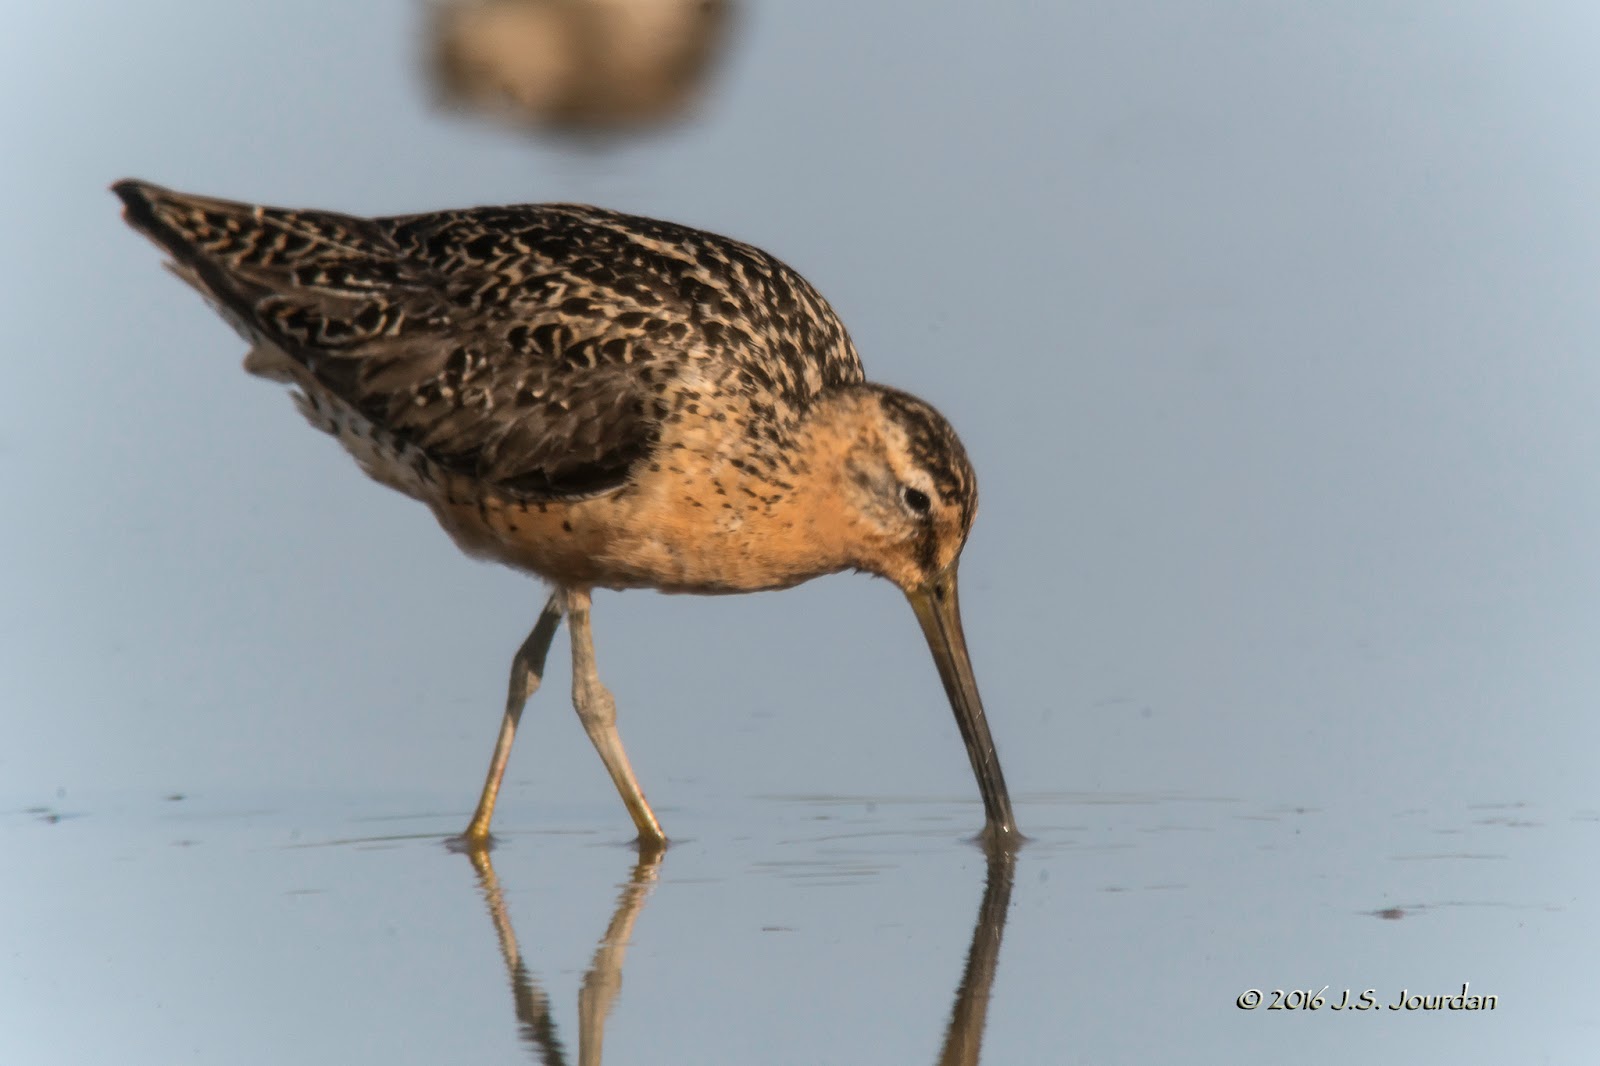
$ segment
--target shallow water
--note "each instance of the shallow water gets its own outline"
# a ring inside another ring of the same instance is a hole
[[[1,35],[4,388],[0,456],[0,1063],[589,1061],[714,1063],[1056,1062],[1589,1062],[1600,1033],[1595,997],[1600,647],[1600,361],[1600,155],[1593,5],[1379,7],[743,3],[705,53],[700,91],[675,88],[666,128],[575,137],[440,108],[425,8],[393,4],[81,3],[19,8]],[[419,508],[368,482],[272,388],[237,369],[243,346],[120,222],[107,184],[128,175],[234,198],[377,213],[526,200],[585,200],[698,225],[762,244],[812,278],[849,324],[871,376],[925,395],[962,433],[982,480],[982,510],[962,564],[967,636],[1028,847],[997,871],[969,839],[982,821],[959,738],[911,614],[886,584],[844,575],[776,595],[707,599],[600,594],[596,649],[633,763],[675,843],[658,865],[638,865],[623,812],[552,671],[523,722],[488,869],[443,846],[465,822],[493,742],[508,661],[543,600],[529,580],[462,559]],[[1388,1010],[1402,995],[1451,996],[1466,985],[1494,1010]],[[1385,1009],[1334,1011],[1346,988]]]
[[[275,1061],[312,1054],[320,1061],[598,1061],[629,1062],[971,1062],[981,1042],[985,1061],[1149,1061],[1181,1051],[1187,1062],[1277,1058],[1313,1044],[1312,1061],[1449,1057],[1464,1061],[1578,1061],[1591,1036],[1585,971],[1596,927],[1595,874],[1581,856],[1600,843],[1600,814],[1523,806],[1372,812],[1359,822],[1325,811],[1218,796],[1066,794],[1021,803],[1035,838],[1015,859],[991,867],[958,837],[980,814],[976,803],[813,796],[759,797],[648,862],[584,817],[542,833],[508,832],[481,868],[440,842],[465,817],[418,796],[388,796],[389,809],[308,794],[295,806],[258,796],[101,796],[8,815],[13,905],[0,925],[9,954],[7,1041],[23,1061]],[[1389,1009],[1410,995],[1456,996],[1464,985],[1496,1006],[1480,1013]],[[1321,1010],[1271,1010],[1273,991],[1326,996]],[[1370,991],[1375,1010],[1333,1009]],[[1252,1012],[1234,1005],[1254,988],[1267,998]]]

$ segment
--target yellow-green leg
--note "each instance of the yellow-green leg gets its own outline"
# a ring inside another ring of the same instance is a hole
[[[506,707],[487,777],[475,814],[459,841],[471,848],[485,848],[490,840],[490,823],[523,708],[540,686],[550,645],[561,621],[564,602],[562,590],[558,589],[551,596],[534,626],[514,657],[511,667]]]
[[[573,703],[583,725],[607,769],[639,832],[641,848],[665,846],[667,839],[637,782],[615,726],[616,714],[614,697],[598,678],[590,624],[591,593],[588,589],[569,588],[564,592],[573,660]]]

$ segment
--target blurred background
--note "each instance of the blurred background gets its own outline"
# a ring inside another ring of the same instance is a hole
[[[210,1062],[292,994],[264,977],[219,1004],[206,951],[222,924],[163,919],[164,978],[148,973],[151,944],[86,931],[87,910],[127,937],[149,911],[117,912],[116,883],[141,876],[152,909],[195,880],[238,898],[217,867],[174,869],[172,810],[185,805],[278,900],[314,881],[364,915],[372,893],[341,880],[342,850],[285,874],[283,842],[372,836],[340,821],[403,814],[419,835],[453,832],[470,812],[498,723],[507,663],[543,601],[535,582],[461,557],[422,508],[370,482],[274,388],[239,371],[244,345],[120,223],[108,183],[132,175],[211,196],[375,214],[545,199],[589,202],[702,227],[764,246],[814,281],[851,329],[871,377],[919,393],[951,417],[979,470],[983,504],[962,568],[968,642],[1026,833],[986,1061],[1142,1061],[1173,1046],[1143,1020],[1158,992],[1195,1062],[1292,1049],[1300,1061],[1405,1061],[1454,1047],[1468,1060],[1579,1061],[1600,1020],[1583,990],[1596,933],[1600,654],[1600,360],[1600,138],[1599,8],[1583,3],[1108,4],[590,1],[69,3],[12,6],[0,44],[5,381],[0,422],[0,800],[15,859],[0,993],[19,1061],[156,1061],[189,1042]],[[661,1060],[820,1061],[932,1060],[984,886],[981,856],[961,841],[982,822],[963,750],[913,618],[888,584],[842,575],[779,594],[714,599],[598,594],[597,651],[635,767],[678,848],[661,876],[721,887],[680,916],[658,890],[640,930],[759,914],[797,861],[868,894],[801,928],[809,965],[768,949],[774,937],[637,944],[633,963],[727,996],[728,1012],[617,1015],[615,1025],[686,1049]],[[580,973],[628,869],[626,816],[570,709],[560,665],[526,715],[497,826],[515,837],[527,914],[592,905],[556,975]],[[1237,992],[1304,983],[1505,993],[1497,1015],[1350,1023],[1241,1014]],[[251,1046],[265,1061],[319,1043],[354,1061],[429,1061],[414,1007],[390,988],[360,1025],[346,1012]],[[352,972],[448,972],[439,939],[405,958],[353,954]],[[127,1013],[118,1053],[70,1012],[112,999]],[[419,843],[382,883],[426,886],[448,858]],[[447,895],[485,952],[493,947],[463,864]],[[310,934],[272,909],[230,914],[292,945]],[[802,1021],[778,1008],[785,973],[826,1002]],[[833,810],[860,822],[853,844],[794,830]],[[485,1032],[515,1043],[501,990]],[[888,984],[927,1015],[903,1021]],[[839,1044],[806,1042],[823,1016]]]
[[[433,55],[430,75],[439,101],[499,115],[508,122],[541,130],[591,136],[642,132],[689,116],[724,42],[734,0],[435,0],[429,36]]]

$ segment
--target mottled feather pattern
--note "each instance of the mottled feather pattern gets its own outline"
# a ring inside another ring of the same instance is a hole
[[[794,421],[823,389],[863,381],[859,359],[842,324],[808,282],[779,261],[748,245],[675,225],[578,205],[525,205],[364,220],[330,212],[273,209],[174,193],[142,182],[117,185],[133,223],[173,253],[183,272],[252,340],[279,348],[333,396],[446,472],[460,473],[520,499],[568,499],[618,489],[636,464],[653,455],[669,427],[715,408],[743,436],[759,443],[744,461],[775,478],[791,467],[784,453]]]
[[[800,275],[753,246],[672,224],[569,204],[472,209],[375,219],[246,205],[118,182],[127,221],[170,253],[172,266],[252,342],[245,369],[292,386],[310,424],[332,435],[371,477],[424,503],[462,551],[547,578],[558,589],[516,656],[495,757],[464,843],[483,848],[522,707],[538,680],[555,626],[565,613],[572,633],[574,703],[646,846],[667,840],[635,779],[615,729],[615,707],[595,668],[589,620],[592,588],[644,588],[704,594],[782,589],[824,574],[854,569],[886,577],[907,593],[930,646],[985,802],[987,842],[1015,844],[1014,821],[961,631],[955,573],[976,510],[976,478],[960,441],[939,412],[913,396],[865,381],[855,349],[832,309]]]

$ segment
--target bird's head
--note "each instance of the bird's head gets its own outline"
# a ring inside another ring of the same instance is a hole
[[[849,529],[852,566],[886,578],[908,593],[928,585],[940,574],[955,567],[974,520],[977,504],[977,479],[960,440],[944,417],[928,404],[903,392],[868,384],[839,401],[842,408],[830,427],[837,436],[837,490]]]
[[[974,769],[987,812],[986,842],[1010,847],[1020,840],[972,669],[960,618],[957,579],[958,562],[977,511],[976,476],[960,441],[947,421],[930,405],[905,393],[875,385],[862,385],[836,395],[818,421],[819,436],[831,438],[830,456],[841,554],[854,568],[886,577],[902,589],[914,609],[932,653]]]

